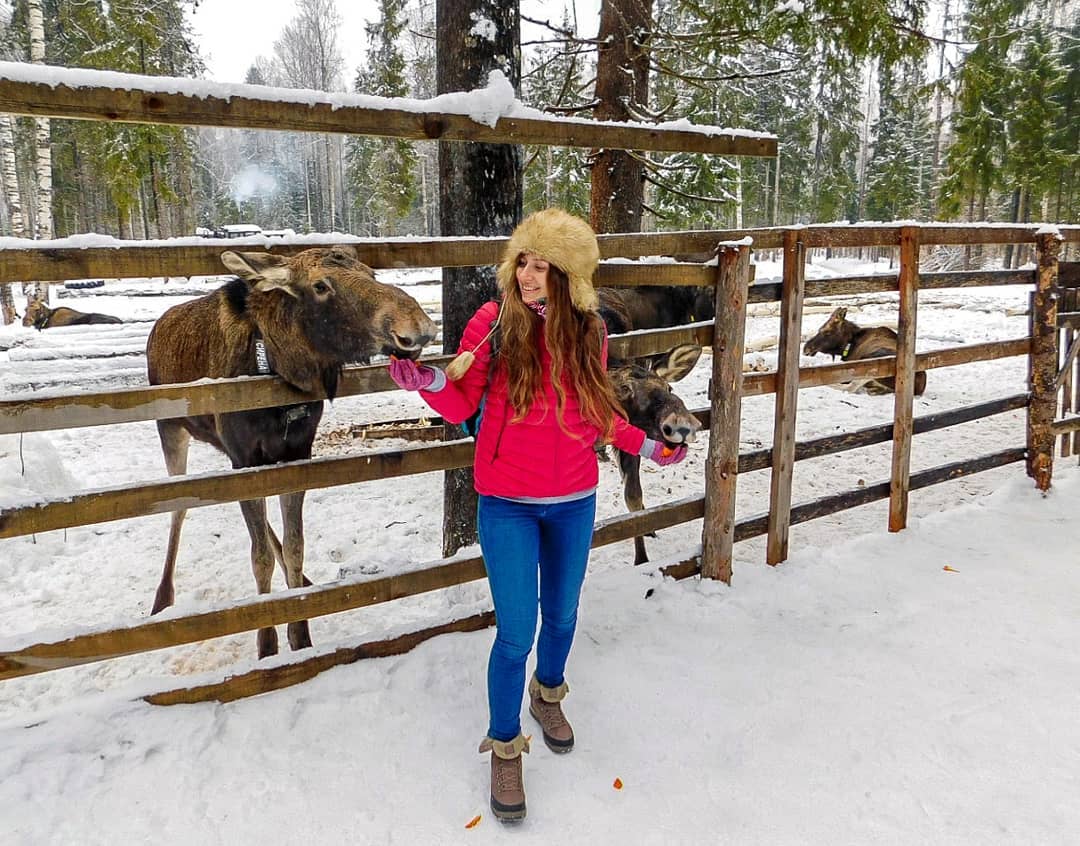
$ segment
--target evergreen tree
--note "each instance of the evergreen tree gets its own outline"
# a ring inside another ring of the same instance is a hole
[[[928,116],[925,77],[921,62],[906,62],[895,68],[883,67],[880,76],[880,113],[873,129],[873,153],[868,164],[866,210],[870,219],[889,221],[904,218],[925,219],[929,210],[929,188],[931,173],[932,134]]]
[[[347,143],[347,176],[352,192],[352,204],[358,228],[370,235],[397,235],[400,222],[412,212],[418,196],[416,175],[418,166],[417,156],[410,141],[402,139],[385,139],[354,135]],[[380,13],[378,21],[366,26],[368,41],[367,67],[359,69],[353,87],[357,93],[383,97],[405,97],[409,92],[405,72],[406,62],[400,42],[406,23],[404,15],[404,0],[379,0]]]

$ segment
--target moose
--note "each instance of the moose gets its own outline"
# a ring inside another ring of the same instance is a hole
[[[320,246],[287,258],[264,252],[222,252],[221,261],[237,277],[212,293],[169,309],[154,323],[146,349],[149,383],[156,384],[273,373],[298,392],[323,394],[333,400],[343,365],[381,353],[416,359],[436,334],[436,325],[411,296],[392,286],[377,282],[371,269],[360,262],[353,248]],[[159,420],[158,433],[169,475],[185,474],[190,438],[206,442],[226,454],[235,469],[310,458],[316,430],[323,412],[322,399],[275,407]],[[280,540],[268,523],[264,498],[239,502],[251,541],[251,559],[258,593],[269,593],[275,559],[284,572],[289,589],[311,584],[304,575],[303,503],[305,491],[279,495],[284,537]],[[151,613],[158,613],[174,602],[173,578],[185,508],[173,512],[164,568]],[[307,620],[287,624],[289,645],[294,650],[311,646]],[[279,650],[276,629],[269,627],[257,631],[258,657],[273,655]]]
[[[32,301],[28,306],[22,321],[24,326],[32,327],[40,331],[49,328],[76,325],[99,324],[118,324],[123,322],[120,318],[102,313],[86,313],[67,307],[60,307],[53,309],[41,301]]]
[[[670,383],[681,380],[691,371],[702,353],[702,347],[695,344],[684,344],[675,347],[659,359],[650,361],[648,366],[633,362],[609,365],[608,373],[618,400],[631,423],[645,431],[648,437],[672,446],[694,442],[702,424],[686,407],[683,401],[672,391]],[[639,456],[619,450],[618,457],[624,488],[624,502],[630,512],[644,510]],[[648,562],[643,536],[635,536],[635,565]]]
[[[897,333],[886,326],[861,327],[846,318],[847,308],[840,307],[835,309],[828,319],[813,337],[806,342],[803,349],[805,355],[824,353],[849,361],[895,355],[897,350]],[[895,377],[885,377],[867,381],[861,388],[870,394],[877,395],[895,392]],[[920,396],[924,393],[926,385],[926,371],[918,371],[915,376],[914,394]]]
[[[671,446],[693,442],[701,428],[701,422],[689,412],[684,403],[671,389],[671,383],[681,380],[693,369],[703,350],[699,344],[682,344],[662,355],[644,357],[638,362],[609,359],[608,374],[619,402],[631,423],[644,430],[649,437]],[[660,328],[688,322],[696,316],[691,313],[700,294],[692,288],[680,286],[643,286],[630,289],[598,288],[599,312],[609,334],[619,334],[641,329]],[[620,450],[618,455],[625,504],[630,512],[643,510],[644,506],[640,475],[640,457]],[[636,536],[635,541],[635,565],[648,561],[643,536]]]
[[[682,325],[693,322],[713,319],[715,308],[713,289],[707,287],[699,288],[688,286],[638,286],[630,288],[599,288],[600,314],[610,334],[619,334],[635,330],[662,328]]]

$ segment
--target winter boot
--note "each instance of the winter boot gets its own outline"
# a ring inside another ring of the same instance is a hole
[[[574,733],[562,711],[561,702],[568,692],[568,686],[565,681],[556,688],[543,687],[533,675],[528,686],[530,704],[529,711],[541,726],[545,744],[554,752],[560,754],[570,752],[574,745]]]
[[[491,751],[491,777],[490,806],[496,818],[503,822],[518,822],[526,817],[526,805],[522,769],[522,752],[529,752],[529,739],[520,734],[512,740],[504,742],[485,737],[479,748],[480,753]]]

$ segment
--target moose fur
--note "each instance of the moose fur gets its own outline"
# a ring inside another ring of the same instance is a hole
[[[661,358],[650,362],[648,366],[632,363],[611,366],[609,373],[616,395],[630,422],[645,431],[648,437],[672,446],[693,442],[701,428],[701,422],[688,411],[682,399],[672,392],[671,383],[680,380],[690,372],[700,357],[702,349],[699,345],[685,344],[674,348]],[[640,475],[641,457],[619,450],[619,464],[624,486],[624,501],[631,512],[644,510],[644,506]],[[648,561],[643,537],[635,537],[635,565]]]
[[[638,286],[625,288],[598,288],[601,315],[611,335],[636,330],[662,328],[682,325],[693,322],[713,319],[715,308],[712,289],[686,286]]]
[[[101,313],[86,313],[67,307],[60,307],[53,309],[41,301],[34,301],[29,304],[23,319],[23,325],[28,327],[32,326],[40,331],[45,329],[64,326],[94,324],[116,324],[124,322],[119,318]]]
[[[263,252],[223,252],[222,263],[238,277],[205,297],[172,307],[156,322],[147,342],[148,377],[151,385],[260,374],[260,358],[274,374],[301,392],[323,392],[333,400],[342,366],[380,352],[416,358],[437,333],[435,324],[413,298],[393,286],[380,284],[351,248],[311,248],[289,259]],[[157,427],[169,475],[185,474],[190,437],[210,444],[228,456],[235,469],[309,458],[324,402],[317,400],[270,408],[160,420]],[[258,593],[269,593],[275,559],[283,569],[289,588],[310,584],[303,575],[303,491],[280,495],[284,537],[280,541],[267,521],[265,499],[244,500],[239,504],[251,539],[251,557]],[[157,613],[174,602],[173,576],[185,509],[173,512],[164,569],[151,613]],[[288,624],[289,644],[294,650],[311,645],[307,620]],[[258,631],[259,657],[277,653],[277,633],[271,626]]]
[[[812,338],[805,343],[803,351],[806,355],[824,353],[850,361],[896,355],[897,347],[897,333],[889,327],[861,327],[846,318],[847,308],[841,307],[835,310]],[[875,395],[895,392],[895,377],[886,377],[867,381],[861,388],[867,392]],[[914,394],[918,396],[924,393],[926,385],[926,371],[918,371],[915,376]]]

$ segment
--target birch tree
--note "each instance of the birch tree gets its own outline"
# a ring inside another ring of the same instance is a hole
[[[21,196],[19,191],[15,153],[15,143],[11,117],[6,114],[0,114],[0,179],[3,185],[4,197],[10,222],[12,235],[16,237],[24,237],[25,231],[23,222]],[[16,320],[15,306],[11,284],[4,281],[0,286],[0,313],[4,325],[12,323]]]
[[[52,163],[50,139],[50,120],[46,118],[35,118],[35,171],[37,192],[36,196],[35,239],[51,239],[53,235],[52,214]],[[30,62],[36,64],[45,64],[45,47],[44,24],[41,0],[28,0],[27,8],[30,44]],[[25,289],[29,305],[36,302],[49,303],[49,282],[39,282],[28,283]]]

